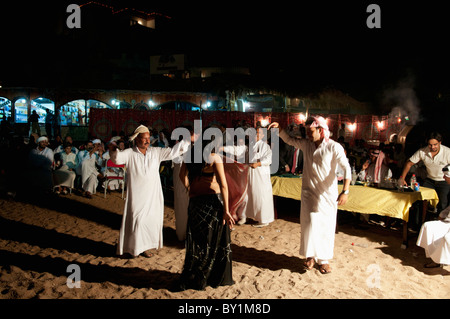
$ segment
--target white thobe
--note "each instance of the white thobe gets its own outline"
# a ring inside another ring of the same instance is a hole
[[[248,196],[245,214],[246,218],[251,218],[261,223],[270,223],[274,221],[274,209],[272,191],[272,187],[270,171],[270,166],[272,162],[272,151],[270,147],[266,142],[259,140],[253,146],[253,152],[250,152],[249,163],[255,163],[260,159],[261,165],[260,167],[248,169]]]
[[[96,194],[96,189],[98,185],[98,178],[99,172],[96,167],[96,164],[98,160],[97,155],[94,153],[89,156],[89,152],[81,164],[81,184],[83,190],[92,194]]]
[[[183,140],[176,145],[180,144],[180,151],[179,156],[173,159],[173,174],[174,196],[174,206],[175,222],[176,232],[177,238],[181,241],[185,240],[186,236],[187,223],[188,217],[189,194],[184,184],[181,180],[179,176],[180,171],[183,160],[183,154],[187,152],[191,143]]]
[[[71,163],[71,168],[76,167],[76,153],[71,152],[67,155],[64,151],[61,155],[62,167],[54,171],[54,181],[55,185],[66,186],[64,187],[74,188],[74,181],[76,177],[76,173],[72,170],[73,171],[69,170],[67,163]]]
[[[120,165],[125,164],[127,171],[127,196],[119,236],[119,241],[117,249],[117,254],[122,255],[126,253],[136,256],[147,250],[156,248],[157,249],[162,248],[163,244],[163,233],[164,201],[159,171],[161,161],[172,160],[177,154],[179,147],[169,148],[149,147],[145,155],[135,146],[120,152],[115,152],[111,154],[111,159],[115,164]]]
[[[333,140],[323,141],[317,148],[314,142],[307,139],[296,139],[291,137],[283,130],[280,135],[284,142],[302,150],[303,152],[303,170],[300,219],[301,227],[301,236],[300,255],[307,257],[314,257],[317,262],[325,262],[333,257],[334,244],[337,213],[337,204],[338,192],[336,172],[339,165],[344,170],[344,179],[351,179],[351,169],[342,146]]]
[[[435,263],[449,265],[450,263],[450,205],[440,213],[441,217],[445,218],[444,214],[448,217],[443,221],[440,220],[427,222],[422,225],[416,244],[425,249],[426,258],[431,258]]]

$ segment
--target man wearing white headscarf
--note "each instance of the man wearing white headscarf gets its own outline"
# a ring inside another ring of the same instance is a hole
[[[285,130],[281,131],[279,135],[286,143],[302,150],[304,163],[301,198],[302,202],[300,215],[301,231],[301,237],[300,254],[306,257],[305,265],[306,269],[312,269],[317,262],[319,266],[319,271],[324,274],[331,272],[329,261],[333,256],[337,211],[338,205],[344,205],[348,198],[351,175],[351,169],[342,146],[338,143],[330,139],[330,133],[326,120],[322,117],[313,117],[306,120],[306,139],[291,138]],[[338,190],[336,172],[339,165],[344,173],[344,181],[343,190],[339,195]],[[279,124],[274,122],[268,128],[278,128]]]
[[[158,249],[163,247],[163,233],[164,201],[159,171],[161,161],[171,160],[177,156],[182,143],[178,143],[174,148],[170,148],[150,147],[150,134],[149,130],[146,126],[140,125],[134,132],[130,139],[135,141],[135,145],[131,148],[126,149],[121,152],[114,150],[110,150],[111,159],[116,165],[121,165],[125,164],[127,177],[127,196],[119,236],[119,240],[116,253],[120,256],[127,254],[134,256],[142,255],[145,257],[152,257],[151,249]]]

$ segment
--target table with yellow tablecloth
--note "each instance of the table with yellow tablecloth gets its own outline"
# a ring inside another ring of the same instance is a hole
[[[428,201],[432,206],[436,206],[438,199],[436,191],[430,188],[420,187],[420,191],[414,192],[401,192],[394,190],[383,189],[358,185],[351,185],[348,201],[345,205],[339,206],[339,210],[343,210],[357,213],[368,214],[376,214],[401,219],[408,222],[409,216],[409,210],[413,203],[419,200]],[[271,176],[272,181],[273,195],[297,200],[301,200],[301,196],[302,178],[296,177],[289,178],[287,177]],[[343,185],[338,185],[339,192],[342,190]]]
[[[428,202],[435,207],[438,202],[438,197],[436,191],[430,188],[420,187],[420,191],[410,192],[400,192],[396,190],[391,190],[359,185],[352,185],[350,188],[350,193],[346,204],[338,207],[339,210],[365,214],[376,214],[396,218],[403,220],[403,243],[402,247],[408,246],[408,229],[407,225],[409,218],[409,210],[414,203],[419,200]],[[302,178],[296,177],[289,177],[271,176],[273,195],[297,200],[301,200]],[[342,189],[343,185],[337,185],[340,192]],[[423,209],[426,209],[424,204]]]

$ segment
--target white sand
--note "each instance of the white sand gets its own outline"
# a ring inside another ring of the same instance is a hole
[[[214,289],[210,287],[203,291],[190,290],[181,292],[173,292],[170,287],[177,279],[184,262],[184,245],[176,240],[173,208],[165,207],[164,247],[151,258],[120,259],[114,256],[124,202],[116,191],[104,199],[102,194],[95,194],[91,200],[76,195],[66,196],[36,203],[0,199],[0,299],[44,298],[48,299],[71,298],[85,298],[108,299],[112,298],[155,299],[178,298],[249,299],[352,298],[450,298],[450,267],[427,269],[422,267],[427,261],[423,250],[415,245],[415,237],[411,238],[408,250],[401,249],[402,231],[394,231],[372,226],[364,230],[354,228],[351,223],[340,224],[335,243],[335,258],[331,261],[332,273],[323,276],[317,269],[303,271],[303,256],[299,256],[300,227],[297,206],[291,205],[278,211],[278,219],[266,228],[255,228],[248,224],[236,227],[232,233],[233,271],[234,285]],[[79,265],[81,272],[81,288],[70,288],[66,285],[69,264]]]

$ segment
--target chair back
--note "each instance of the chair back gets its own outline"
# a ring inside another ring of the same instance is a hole
[[[109,168],[109,167],[116,168],[123,168],[126,166],[124,165],[118,165],[114,163],[111,159],[109,159],[106,164],[106,167]]]

